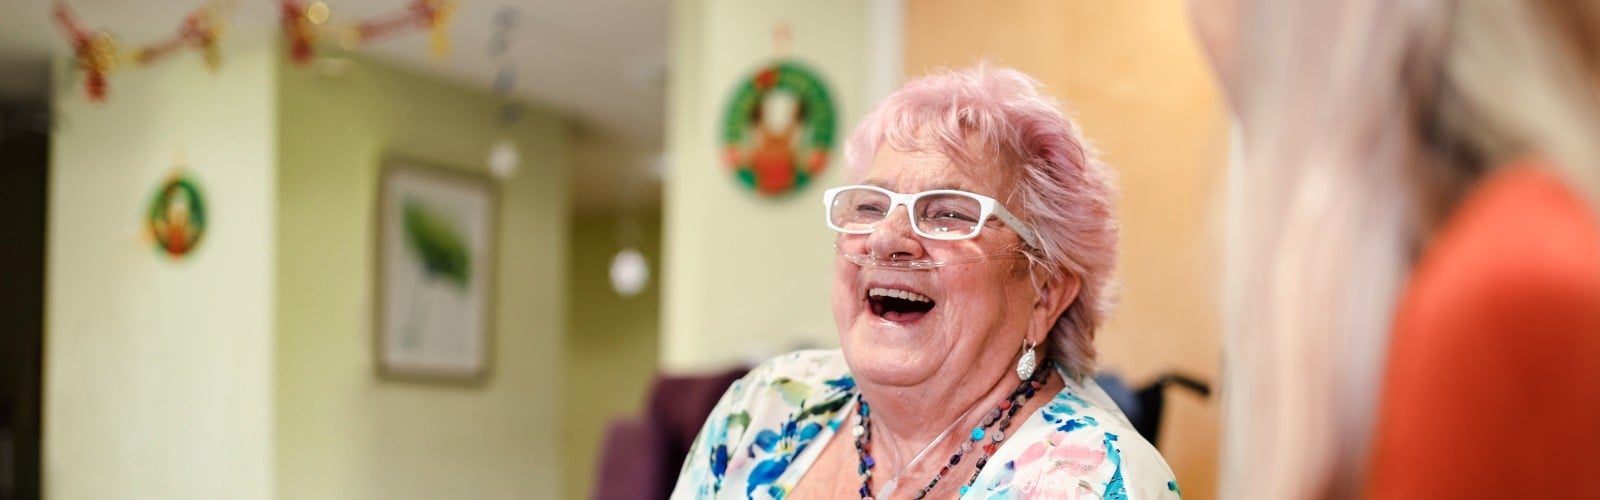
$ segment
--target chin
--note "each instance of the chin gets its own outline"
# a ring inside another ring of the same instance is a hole
[[[841,346],[847,363],[858,382],[864,381],[870,384],[892,386],[914,386],[927,380],[940,370],[949,352],[941,347],[944,339],[916,329],[898,328],[874,317],[861,319],[841,330]]]

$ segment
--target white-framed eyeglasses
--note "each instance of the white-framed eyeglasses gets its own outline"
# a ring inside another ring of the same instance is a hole
[[[829,189],[824,192],[827,225],[833,230],[847,234],[869,234],[898,206],[906,206],[913,231],[921,237],[937,240],[962,240],[976,237],[991,217],[996,218],[1018,234],[1029,247],[1038,249],[1038,242],[1034,233],[993,198],[959,190],[933,190],[910,194],[902,194],[879,187],[866,185],[849,185]]]

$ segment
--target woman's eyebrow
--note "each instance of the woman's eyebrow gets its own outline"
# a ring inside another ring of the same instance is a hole
[[[948,190],[955,190],[972,192],[959,183],[943,182],[921,191]],[[877,178],[870,178],[859,182],[863,185],[868,185],[886,189],[890,189],[888,183],[884,180]]]

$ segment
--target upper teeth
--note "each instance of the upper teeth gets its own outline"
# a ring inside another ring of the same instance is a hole
[[[890,297],[906,300],[921,302],[933,302],[930,298],[910,291],[880,288],[873,288],[869,290],[869,297],[881,296]]]

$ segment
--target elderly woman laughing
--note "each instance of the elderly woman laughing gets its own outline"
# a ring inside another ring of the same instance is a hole
[[[833,310],[843,350],[794,352],[763,364],[730,388],[704,426],[679,478],[673,498],[1176,498],[1179,490],[1167,465],[1093,381],[1095,331],[1109,309],[1108,287],[1115,263],[1117,234],[1111,174],[1086,145],[1076,127],[1027,75],[1008,69],[980,67],[925,77],[907,84],[866,117],[846,146],[853,185],[828,189],[824,195],[826,223],[837,232]]]

